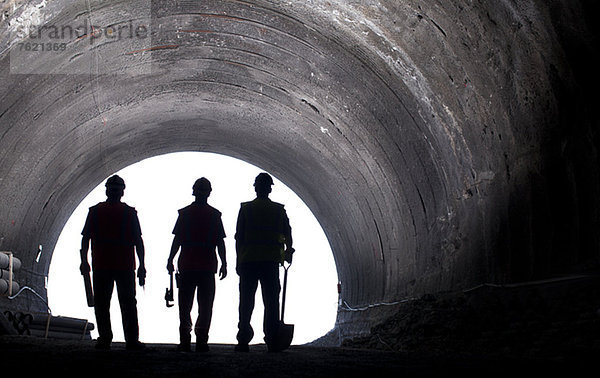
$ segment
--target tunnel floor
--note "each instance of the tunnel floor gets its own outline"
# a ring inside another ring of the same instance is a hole
[[[178,376],[253,377],[352,377],[450,376],[505,376],[516,373],[542,374],[549,376],[574,373],[587,366],[581,361],[556,361],[491,357],[455,354],[450,351],[440,354],[391,352],[350,348],[295,346],[281,353],[268,353],[264,345],[252,345],[249,353],[235,353],[233,345],[210,344],[210,351],[206,353],[179,353],[173,344],[148,344],[144,351],[127,351],[123,343],[114,343],[110,351],[101,351],[94,349],[92,341],[79,341],[48,339],[25,336],[1,336],[0,341],[0,352],[2,356],[2,376],[46,375],[59,374],[63,376],[146,377]]]
[[[60,374],[68,376],[159,377],[163,376],[270,377],[382,377],[425,376],[440,377],[453,376],[501,377],[520,376],[587,376],[586,368],[597,367],[597,359],[600,353],[600,275],[596,274],[501,286],[482,285],[466,291],[429,294],[399,306],[397,314],[371,329],[369,335],[344,340],[341,347],[323,347],[332,344],[326,336],[308,345],[296,345],[281,353],[268,353],[264,345],[252,345],[250,353],[235,353],[233,345],[211,344],[209,353],[180,353],[173,344],[147,344],[146,350],[138,352],[127,351],[123,343],[115,343],[110,351],[97,351],[92,340],[68,340],[26,336],[0,336],[0,377],[11,376]]]

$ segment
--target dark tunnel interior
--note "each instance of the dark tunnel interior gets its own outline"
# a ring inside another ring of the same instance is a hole
[[[17,279],[45,297],[45,281],[55,243],[70,215],[84,197],[108,175],[145,158],[177,151],[213,152],[238,158],[272,172],[301,197],[321,224],[331,245],[346,302],[357,308],[435,293],[469,289],[482,284],[507,285],[597,272],[600,259],[600,182],[598,172],[598,125],[595,100],[598,86],[598,31],[595,1],[374,1],[194,1],[174,0],[68,1],[4,1],[0,35],[0,250],[12,251],[24,263]],[[368,334],[373,326],[390,317],[398,308],[385,306],[338,313],[338,331],[348,338]],[[0,298],[0,310],[44,311],[43,302],[31,295],[11,300]],[[44,32],[55,50],[42,53],[27,50],[26,43],[46,42]],[[80,27],[74,37],[64,26]],[[38,260],[38,245],[45,246]]]

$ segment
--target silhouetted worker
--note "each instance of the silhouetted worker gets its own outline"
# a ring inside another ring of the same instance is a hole
[[[194,202],[188,206],[179,210],[179,215],[173,231],[174,237],[166,268],[171,274],[174,270],[173,260],[181,246],[181,253],[178,259],[178,277],[177,281],[180,324],[180,342],[178,349],[182,351],[191,351],[191,335],[192,323],[190,313],[192,309],[195,293],[197,288],[198,316],[193,329],[196,336],[196,352],[204,352],[209,350],[207,342],[212,315],[212,311],[215,294],[215,275],[218,263],[215,251],[216,247],[221,263],[219,273],[220,279],[224,279],[227,274],[226,252],[224,242],[225,234],[221,218],[221,212],[207,204],[207,200],[212,190],[209,180],[203,177],[194,182],[193,188]]]
[[[279,272],[279,266],[285,260],[291,262],[293,251],[291,229],[287,215],[283,205],[272,201],[268,198],[273,182],[271,176],[266,173],[261,173],[256,177],[254,185],[257,196],[253,201],[242,203],[238,217],[235,237],[237,260],[236,270],[240,278],[239,289],[240,293],[239,312],[239,318],[236,351],[247,352],[249,349],[248,345],[254,334],[250,322],[255,302],[255,294],[260,281],[264,308],[264,318],[263,329],[267,346],[269,351],[275,352],[280,350],[276,343],[279,324],[279,295],[280,291]]]
[[[87,257],[91,239],[95,317],[97,321],[99,336],[95,347],[99,349],[110,349],[113,336],[111,327],[110,312],[110,303],[115,282],[122,316],[122,321],[127,350],[138,350],[144,348],[144,344],[139,341],[139,332],[135,284],[135,248],[139,262],[137,274],[140,286],[144,286],[146,274],[144,259],[145,254],[140,225],[136,210],[121,201],[125,187],[124,180],[117,175],[112,175],[105,183],[107,200],[90,208],[82,233],[81,260],[80,271],[84,274],[88,274],[90,270]]]

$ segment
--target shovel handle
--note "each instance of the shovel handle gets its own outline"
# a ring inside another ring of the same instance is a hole
[[[286,297],[287,282],[288,270],[291,265],[291,262],[287,267],[283,264],[284,270],[284,277],[282,295],[281,320],[282,324],[284,320],[284,316]]]

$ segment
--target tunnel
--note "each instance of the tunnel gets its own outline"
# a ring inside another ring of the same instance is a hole
[[[40,295],[23,294],[14,299],[0,298],[0,310],[45,311],[45,285],[54,246],[68,218],[84,197],[112,173],[149,157],[180,151],[212,152],[241,159],[275,175],[301,197],[321,224],[333,251],[341,288],[337,327],[343,338],[364,334],[395,311],[389,304],[431,293],[468,289],[484,283],[508,284],[597,272],[600,254],[600,183],[598,173],[598,125],[595,100],[598,84],[597,5],[592,1],[375,1],[310,0],[301,2],[216,0],[3,1],[0,48],[0,250],[13,252],[23,263],[17,280]],[[51,46],[45,51],[35,50],[33,44]]]

